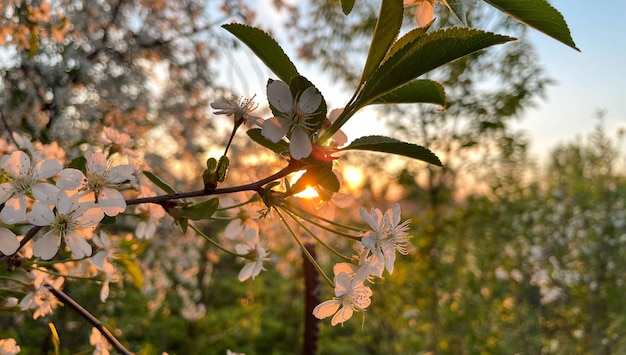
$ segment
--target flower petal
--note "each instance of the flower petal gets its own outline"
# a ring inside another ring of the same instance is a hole
[[[335,314],[341,305],[341,303],[337,300],[328,300],[316,306],[313,311],[314,316],[319,319],[323,319]]]
[[[33,254],[38,257],[44,260],[48,260],[54,257],[58,251],[60,244],[61,238],[58,232],[53,230],[48,232],[38,239],[34,241],[33,246]]]
[[[37,226],[45,226],[50,225],[55,221],[55,216],[51,209],[47,206],[49,205],[39,202],[35,202],[32,207],[31,211],[28,213],[27,218],[30,223]]]
[[[98,196],[98,205],[106,215],[112,217],[117,215],[125,211],[126,207],[126,203],[124,198],[122,194],[117,190],[113,188],[103,188]]]
[[[344,324],[343,323],[352,317],[353,313],[353,309],[351,307],[347,307],[344,305],[333,317],[331,321],[331,325],[334,326],[340,323]]]
[[[271,141],[275,143],[282,139],[287,133],[289,129],[290,122],[289,120],[273,117],[264,121],[262,129],[262,135],[267,138]]]
[[[54,176],[59,173],[62,169],[62,165],[58,160],[54,159],[48,159],[38,162],[35,169],[36,173],[36,178],[41,179],[46,179]]]
[[[20,244],[15,234],[9,230],[5,228],[0,228],[0,251],[5,255],[11,255],[15,253],[18,249]]]
[[[31,188],[32,192],[35,199],[46,204],[54,204],[59,193],[59,189],[57,186],[47,183],[41,183],[34,184]]]
[[[316,88],[311,86],[304,90],[301,95],[298,101],[298,107],[303,113],[310,114],[315,113],[319,108],[322,101],[322,97],[319,93]]]
[[[312,145],[310,139],[305,130],[301,127],[296,127],[293,132],[291,137],[290,144],[290,154],[294,159],[299,160],[310,156],[312,149]]]
[[[66,244],[69,248],[75,258],[80,259],[91,255],[92,249],[89,243],[79,234],[74,231],[66,233],[65,240]]]
[[[8,224],[15,224],[21,222],[25,219],[26,213],[26,199],[23,194],[19,194],[7,200],[0,214],[0,219]]]
[[[270,104],[275,108],[282,113],[288,114],[292,112],[293,106],[293,97],[288,85],[284,81],[275,80],[267,85],[267,96]]]
[[[77,189],[83,182],[86,179],[84,175],[80,170],[72,168],[66,168],[61,171],[59,178],[55,184],[62,189],[66,190],[70,190]]]

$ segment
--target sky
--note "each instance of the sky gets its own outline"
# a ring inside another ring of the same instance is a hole
[[[534,30],[530,35],[531,41],[535,44],[541,64],[547,75],[556,82],[547,88],[547,98],[525,113],[517,126],[526,131],[531,140],[531,153],[541,159],[555,144],[586,136],[597,125],[596,112],[603,109],[606,113],[605,120],[607,129],[613,132],[620,127],[626,128],[626,22],[623,18],[626,14],[626,1],[622,0],[587,1],[579,0],[551,0],[552,5],[562,13],[569,26],[573,38],[581,52],[576,51]]]
[[[605,111],[605,127],[612,133],[621,127],[626,128],[626,20],[626,0],[607,0],[591,2],[587,0],[549,0],[554,7],[562,13],[568,25],[579,52],[533,29],[528,34],[537,51],[540,63],[546,74],[554,83],[546,88],[546,99],[539,99],[536,106],[527,109],[515,126],[526,133],[531,142],[530,154],[540,162],[545,162],[548,152],[558,144],[585,137],[592,131],[598,122],[596,113],[600,110]],[[296,61],[300,72],[305,76],[312,77],[332,108],[341,107],[351,95],[340,86],[315,73],[316,69]],[[377,120],[373,111],[366,111],[357,119],[350,120],[343,128],[351,139],[364,135],[381,134],[382,123]],[[258,102],[264,103],[264,84],[267,77],[275,77],[268,70],[261,73],[256,70],[255,79],[247,83],[259,83],[243,90],[257,95]],[[261,0],[258,6],[260,18],[266,18],[270,21],[282,21],[281,14],[264,13],[265,9],[271,9],[270,0]],[[288,40],[275,33],[289,56],[296,57],[287,44]],[[480,1],[477,6],[490,6]]]

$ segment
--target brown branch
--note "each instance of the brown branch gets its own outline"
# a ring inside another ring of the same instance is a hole
[[[102,323],[79,304],[66,294],[48,283],[43,285],[65,305],[71,308],[92,325],[102,334],[118,353],[128,355],[133,354],[123,346]]]
[[[155,203],[159,204],[167,201],[193,197],[207,196],[231,193],[245,191],[261,191],[262,187],[267,184],[286,176],[296,171],[304,169],[305,165],[299,161],[295,160],[291,160],[285,168],[270,176],[253,183],[237,186],[222,188],[211,190],[198,190],[186,192],[150,197],[131,199],[126,201],[126,205],[132,205],[144,203]]]

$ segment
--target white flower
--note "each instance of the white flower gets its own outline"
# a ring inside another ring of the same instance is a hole
[[[244,207],[240,207],[238,212],[234,219],[231,220],[225,229],[224,234],[226,238],[233,240],[240,236],[248,229],[254,229],[258,234],[259,227],[257,221],[260,217],[260,214],[252,209],[248,203]],[[236,203],[231,198],[223,198],[220,202],[223,208],[228,208]]]
[[[110,355],[109,349],[111,346],[107,340],[102,335],[98,329],[94,327],[92,330],[89,340],[91,345],[95,347],[94,352],[93,350],[93,355]]]
[[[18,249],[20,244],[18,239],[16,235],[11,231],[5,228],[0,228],[0,251],[5,255],[13,255]]]
[[[26,197],[31,194],[35,199],[49,204],[55,197],[58,191],[56,186],[40,180],[49,178],[60,172],[62,168],[60,162],[54,159],[49,159],[40,161],[31,167],[31,158],[23,151],[16,151],[8,156],[3,156],[0,162],[0,168],[4,173],[8,181],[4,183],[0,184],[0,203],[6,203],[0,214],[0,218],[7,224],[15,224],[23,221],[25,217],[27,201]]]
[[[64,282],[64,278],[60,277],[54,280],[46,273],[36,270],[32,270],[28,273],[34,288],[34,290],[30,292],[24,297],[20,303],[20,307],[24,310],[35,310],[32,318],[36,319],[47,314],[52,313],[53,309],[60,303],[56,297],[55,297],[45,285],[50,285],[56,289],[60,288]]]
[[[156,232],[158,223],[166,214],[165,210],[159,205],[155,204],[138,204],[136,208],[136,212],[140,219],[136,227],[135,232],[135,236],[140,239],[151,239]]]
[[[18,354],[21,350],[19,346],[17,344],[15,339],[11,338],[6,338],[8,339],[0,339],[0,355],[13,355]]]
[[[262,247],[256,230],[252,229],[246,229],[244,232],[244,236],[245,244],[239,244],[235,245],[235,251],[241,255],[246,255],[247,260],[246,263],[239,274],[239,280],[243,282],[249,278],[253,279],[260,274],[261,270],[265,270],[263,267],[263,262],[270,259],[266,257],[270,254]]]
[[[63,191],[59,192],[54,211],[46,204],[39,202],[35,203],[31,211],[27,216],[29,222],[34,225],[41,226],[50,226],[50,230],[42,236],[34,241],[33,248],[33,254],[45,260],[51,259],[57,252],[60,244],[62,238],[71,251],[75,258],[82,258],[91,255],[91,247],[81,235],[75,230],[79,228],[85,228],[94,226],[101,221],[104,216],[103,211],[90,202],[77,202],[76,195],[71,198]]]
[[[74,169],[64,169],[61,173],[56,185],[63,189],[70,190],[80,188],[95,194],[95,200],[99,206],[107,216],[115,216],[126,209],[126,203],[124,197],[117,189],[120,183],[133,179],[134,166],[131,164],[118,165],[113,167],[108,163],[106,157],[101,152],[93,153],[88,151],[85,155],[87,162],[86,167],[87,171],[85,176],[80,170]]]
[[[416,24],[417,22],[418,27],[423,27],[429,23],[434,19],[434,12],[435,0],[404,0],[403,3],[405,7],[417,5],[415,16]]]
[[[281,81],[276,80],[267,85],[267,94],[269,102],[279,113],[277,117],[273,117],[267,120],[263,123],[262,134],[271,141],[275,143],[290,134],[290,153],[293,158],[298,160],[309,156],[312,150],[311,137],[315,124],[311,119],[317,112],[322,102],[322,97],[314,87],[309,87],[303,91],[300,95],[294,98],[288,85]]]
[[[371,289],[363,284],[363,279],[355,277],[353,279],[347,272],[341,271],[334,277],[335,287],[335,298],[324,302],[316,306],[313,311],[313,315],[319,319],[323,319],[332,316],[331,325],[334,326],[347,320],[352,317],[354,311],[362,311],[368,307],[371,303],[371,298],[372,293]]]
[[[255,110],[258,106],[254,101],[254,97],[250,98],[251,99],[241,98],[238,102],[236,98],[232,97],[223,102],[215,103],[211,103],[210,106],[217,111],[212,112],[216,115],[233,115],[234,121],[237,122],[243,119],[261,126],[263,121],[260,117],[250,115],[251,112]]]
[[[396,256],[395,252],[396,250],[404,255],[408,254],[409,239],[408,230],[408,220],[400,224],[400,206],[396,204],[383,215],[381,211],[373,208],[369,214],[364,209],[360,209],[361,216],[371,229],[361,238],[361,244],[371,252],[374,259],[372,265],[384,260],[385,268],[392,275]],[[382,269],[377,276],[382,277]]]

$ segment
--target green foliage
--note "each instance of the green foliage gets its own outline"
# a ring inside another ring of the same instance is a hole
[[[247,135],[254,141],[259,144],[271,150],[277,154],[281,154],[289,150],[289,145],[285,140],[281,140],[275,143],[266,138],[262,134],[262,130],[258,128],[254,128],[247,131]]]
[[[551,6],[549,2],[545,0],[484,0],[486,2],[515,19],[529,26],[534,28],[574,49],[579,50],[576,46],[571,36],[569,29],[565,20],[558,10]]]
[[[293,77],[298,76],[298,71],[294,65],[277,42],[265,32],[257,28],[241,24],[227,24],[222,27],[234,35],[250,48],[267,66],[271,70],[284,82],[289,83]]]
[[[341,149],[341,151],[352,150],[360,150],[381,152],[409,157],[414,159],[421,160],[434,165],[443,166],[438,157],[426,148],[412,143],[403,142],[393,138],[381,136],[367,136],[356,139],[349,145]]]
[[[414,80],[378,98],[371,103],[374,104],[399,104],[422,103],[429,103],[436,104],[445,109],[446,103],[446,98],[443,86],[438,82],[431,80]]]
[[[217,209],[219,205],[219,198],[213,198],[202,202],[189,205],[182,206],[182,213],[185,218],[196,221],[201,220],[208,219],[214,214]]]
[[[143,171],[143,174],[152,182],[157,186],[167,193],[170,194],[174,194],[175,190],[168,184],[162,179],[152,172],[150,171]]]

